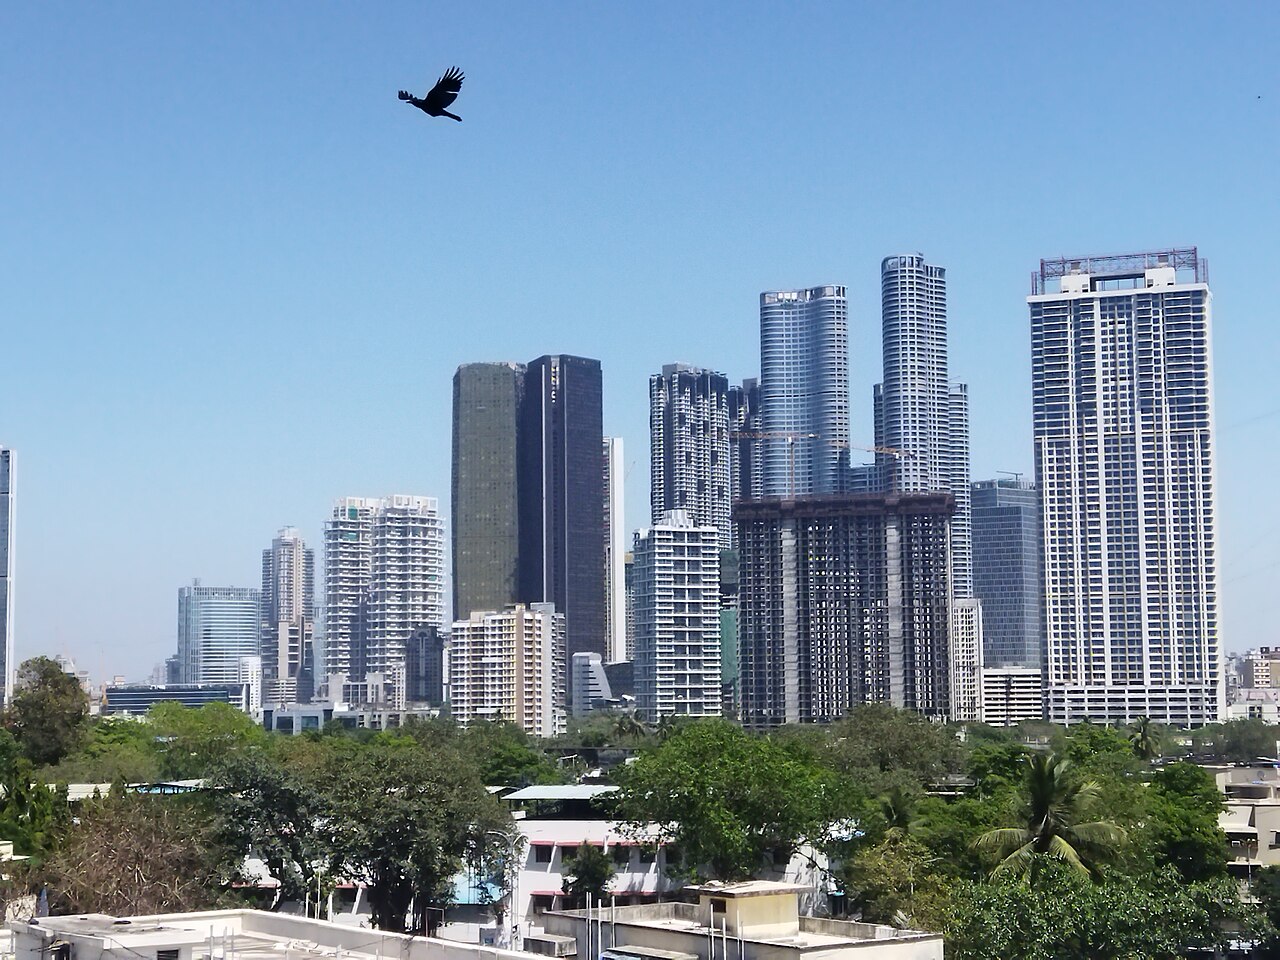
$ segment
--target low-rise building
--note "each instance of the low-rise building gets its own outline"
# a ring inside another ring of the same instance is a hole
[[[598,957],[602,960],[747,960],[913,960],[943,960],[943,939],[940,934],[803,915],[799,906],[805,886],[782,882],[750,881],[685,888],[685,893],[696,896],[697,903],[672,902],[597,909],[547,912],[542,921],[548,934],[574,939],[578,957]]]
[[[1236,767],[1235,766],[1205,767],[1211,773],[1224,797],[1224,808],[1219,815],[1219,824],[1227,836],[1231,853],[1228,868],[1232,875],[1244,879],[1251,877],[1254,871],[1264,866],[1280,865],[1280,768],[1273,766]]]
[[[121,918],[101,914],[44,917],[7,924],[13,935],[12,956],[16,960],[190,960],[368,960],[393,957],[397,960],[530,960],[530,954],[449,941],[353,927],[278,913],[249,910],[227,910]]]
[[[227,703],[247,713],[250,709],[249,688],[243,683],[222,684],[110,685],[103,688],[100,712],[104,715],[121,715],[144,716],[157,703],[173,701],[187,707],[198,708],[208,703]]]
[[[1044,716],[1044,702],[1042,673],[1039,667],[1010,666],[981,669],[982,695],[981,720],[987,724],[994,726],[1013,726],[1023,722],[1043,720]]]

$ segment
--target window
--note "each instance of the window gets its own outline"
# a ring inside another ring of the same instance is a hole
[[[554,847],[549,845],[540,845],[534,847],[534,862],[540,864],[547,864],[551,863],[554,851]]]

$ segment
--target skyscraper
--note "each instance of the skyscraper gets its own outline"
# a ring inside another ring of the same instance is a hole
[[[651,521],[658,524],[669,510],[684,510],[697,525],[716,527],[721,548],[729,549],[731,541],[731,505],[729,385],[725,375],[683,364],[667,364],[660,373],[650,377]]]
[[[625,578],[625,560],[627,549],[624,490],[625,469],[623,440],[619,437],[606,437],[603,441],[603,478],[604,500],[605,574],[607,655],[604,659],[611,663],[630,659],[627,641],[627,596]]]
[[[756,499],[763,496],[763,479],[759,465],[760,451],[760,439],[752,435],[762,431],[759,381],[755,378],[747,378],[739,385],[730,386],[728,392],[728,416],[730,428],[730,480],[731,502],[741,499]]]
[[[257,589],[234,587],[209,587],[194,579],[192,585],[179,588],[177,643],[183,683],[236,683],[240,681],[242,658],[259,656],[261,596]]]
[[[524,366],[518,363],[467,363],[458,368],[453,379],[452,534],[453,542],[453,616],[464,619],[474,610],[499,610],[519,600],[519,461],[518,428],[524,385]]]
[[[12,696],[16,673],[16,665],[14,653],[13,593],[14,573],[14,474],[13,451],[0,446],[0,685],[0,706],[8,706]]]
[[[1032,482],[1012,478],[974,482],[972,489],[973,594],[982,601],[984,663],[989,668],[1041,666],[1043,637],[1041,609],[1042,584],[1040,568],[1040,495]]]
[[[955,502],[947,492],[893,495],[847,495],[743,501],[734,507],[739,546],[738,624],[741,719],[745,726],[759,728],[795,723],[834,721],[856,704],[877,700],[941,718],[950,711],[948,527]]]
[[[340,674],[357,683],[369,672],[389,676],[404,668],[406,643],[417,628],[444,626],[444,532],[436,498],[398,495],[380,499],[348,498],[338,501],[325,528],[326,612],[326,675]]]
[[[566,656],[591,650],[606,656],[603,476],[601,466],[602,440],[602,382],[600,361],[565,355],[539,357],[527,365],[520,428],[520,510],[519,519],[521,599],[525,603],[550,602],[565,617]]]
[[[404,665],[406,640],[420,627],[440,627],[444,626],[445,550],[444,524],[439,514],[437,499],[432,497],[393,495],[382,500],[374,514],[371,534],[371,572],[369,584],[366,647],[367,670],[387,674]]]
[[[314,679],[313,642],[314,574],[314,551],[307,548],[296,528],[281,528],[269,549],[262,554],[262,604],[260,644],[262,695],[270,703],[306,702],[311,698]]]
[[[719,532],[712,524],[696,524],[686,511],[668,511],[657,525],[637,531],[634,543],[635,646],[634,655],[637,708],[644,719],[652,723],[665,716],[721,716],[722,706],[719,596]]]
[[[762,292],[760,299],[761,367],[760,388],[761,444],[761,492],[765,497],[790,497],[840,491],[849,440],[848,314],[845,287],[830,285],[798,290]]]
[[[874,390],[876,445],[899,449],[902,455],[879,454],[881,490],[908,492],[948,491],[956,501],[956,512],[952,520],[951,544],[954,597],[965,598],[972,596],[969,503],[968,401],[966,384],[951,384],[948,367],[946,268],[926,263],[922,254],[885,257],[881,264],[883,380]]]
[[[1142,714],[1164,724],[1195,725],[1217,721],[1224,715],[1223,661],[1219,634],[1209,290],[1206,266],[1193,247],[1117,256],[1042,260],[1028,301],[1031,321],[1034,426],[1037,484],[1041,492],[1044,554],[1047,713],[1051,721],[1126,721]]]

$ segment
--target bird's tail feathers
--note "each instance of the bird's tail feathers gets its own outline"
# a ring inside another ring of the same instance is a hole
[[[411,100],[411,94],[403,89],[398,92],[398,99],[404,101]]]

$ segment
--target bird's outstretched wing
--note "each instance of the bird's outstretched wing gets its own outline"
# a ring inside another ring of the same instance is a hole
[[[428,108],[434,110],[443,110],[455,101],[461,88],[464,77],[463,73],[456,67],[451,67],[438,81],[424,99]]]
[[[413,99],[412,95],[408,92],[404,90],[400,90],[398,93],[398,99],[402,101],[407,101]]]

